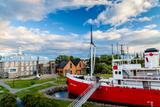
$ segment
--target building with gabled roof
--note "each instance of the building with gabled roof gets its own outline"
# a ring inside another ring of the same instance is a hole
[[[79,59],[75,59],[77,60],[72,60],[72,61],[76,68],[76,74],[81,75],[79,74],[83,74],[85,71],[86,65],[83,60]]]
[[[73,65],[72,61],[68,60],[68,61],[65,60],[61,62],[57,65],[56,69],[57,67],[57,70],[58,74],[62,76],[66,76],[67,71],[68,72],[72,74],[76,74],[76,68],[74,64]]]
[[[65,60],[63,61],[58,64],[57,63],[56,69],[57,73],[62,76],[66,76],[66,74],[67,72],[73,74],[78,74],[78,75],[82,74],[85,70],[86,65],[85,64],[82,60],[78,59],[74,60],[70,61],[72,60]]]

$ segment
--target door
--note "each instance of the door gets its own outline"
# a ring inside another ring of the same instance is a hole
[[[118,80],[118,85],[121,85],[121,80]]]
[[[146,89],[151,89],[151,82],[149,81],[143,81],[143,88]]]

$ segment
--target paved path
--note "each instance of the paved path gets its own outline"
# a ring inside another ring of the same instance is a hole
[[[5,81],[1,80],[0,81],[0,85],[7,89],[8,90],[13,94],[15,94],[17,90],[18,89],[14,89],[10,87],[10,86],[3,82]],[[17,106],[20,107],[24,107],[23,103],[21,99],[17,97],[16,102],[17,102]]]
[[[6,83],[5,84],[3,80],[0,80],[0,85],[2,86],[8,90],[12,93],[14,93],[12,94],[16,93],[17,90],[12,88],[8,85]]]
[[[38,84],[33,85],[29,87],[18,89],[14,89],[10,87],[10,86],[3,82],[5,81],[1,80],[0,81],[0,85],[1,85],[12,93],[14,94],[20,91],[25,90],[39,86],[44,85],[50,83],[54,85],[56,84],[52,81],[50,81]]]
[[[52,81],[48,81],[50,82],[46,82],[38,84],[33,85],[29,87],[18,89],[14,92],[16,93],[20,91],[25,90],[39,86],[44,85],[50,83],[54,85],[56,84]]]
[[[18,107],[24,107],[23,101],[18,97],[16,100],[18,102],[16,102]]]

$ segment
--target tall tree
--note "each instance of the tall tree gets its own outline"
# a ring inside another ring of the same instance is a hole
[[[60,63],[62,61],[66,60],[70,60],[81,59],[78,57],[71,56],[63,55],[59,55],[56,59],[56,61],[55,59],[56,63]]]
[[[56,63],[59,63],[64,60],[69,60],[69,57],[65,55],[60,55],[56,58],[55,62],[56,60]]]

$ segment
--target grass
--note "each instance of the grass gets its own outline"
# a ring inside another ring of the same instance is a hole
[[[18,89],[22,88],[29,87],[35,84],[38,84],[50,81],[55,81],[55,78],[50,78],[46,79],[38,80],[33,79],[29,80],[5,80],[5,83],[9,85],[10,87]]]
[[[55,86],[53,84],[49,83],[47,84],[46,84],[32,88],[26,90],[22,90],[22,91],[16,93],[17,96],[21,98],[28,94],[32,94],[36,93],[40,90],[51,87],[51,86]]]
[[[0,94],[0,99],[3,95],[4,94],[5,94],[9,92],[7,89],[1,86],[0,87],[0,91],[2,91]]]
[[[66,78],[64,77],[58,77],[55,81],[56,84],[58,85],[62,85],[66,84]]]
[[[66,84],[66,78],[64,77],[57,77],[59,78],[54,79],[56,78],[51,78],[39,80],[15,80],[14,83],[14,88],[23,88],[28,87],[35,84],[38,84],[50,81],[52,81],[58,85],[62,85]],[[39,89],[40,90],[54,86],[57,86],[50,83],[48,83],[40,86],[39,86],[24,90],[21,91],[16,93],[16,94],[19,98],[23,98],[25,95],[30,94],[34,94],[39,93]],[[53,99],[49,99],[52,100],[54,102],[55,102],[59,105],[61,105],[58,107],[68,107],[68,105],[72,102],[70,101],[61,100]],[[99,106],[98,106],[92,103],[85,103],[84,106],[81,107],[101,107]],[[12,87],[13,87],[13,81],[6,80],[5,83],[6,83]],[[112,75],[104,74],[98,74],[98,76],[105,77],[109,77]],[[0,97],[5,93],[6,93],[9,91],[4,88],[0,86],[0,89],[4,90],[4,93],[1,95],[0,93]]]
[[[95,76],[97,76],[107,79],[110,77],[112,77],[112,74],[95,74]]]
[[[63,100],[51,99],[54,101],[59,105],[61,106],[59,107],[68,107],[71,102],[72,101],[67,101]]]
[[[72,101],[61,100],[53,99],[52,98],[53,102],[55,102],[59,105],[61,105],[58,107],[68,107],[69,105]],[[86,102],[83,106],[82,104],[82,107],[107,107],[107,106],[97,105],[96,104],[87,102],[87,104]],[[112,107],[110,106],[108,106],[108,107]]]

